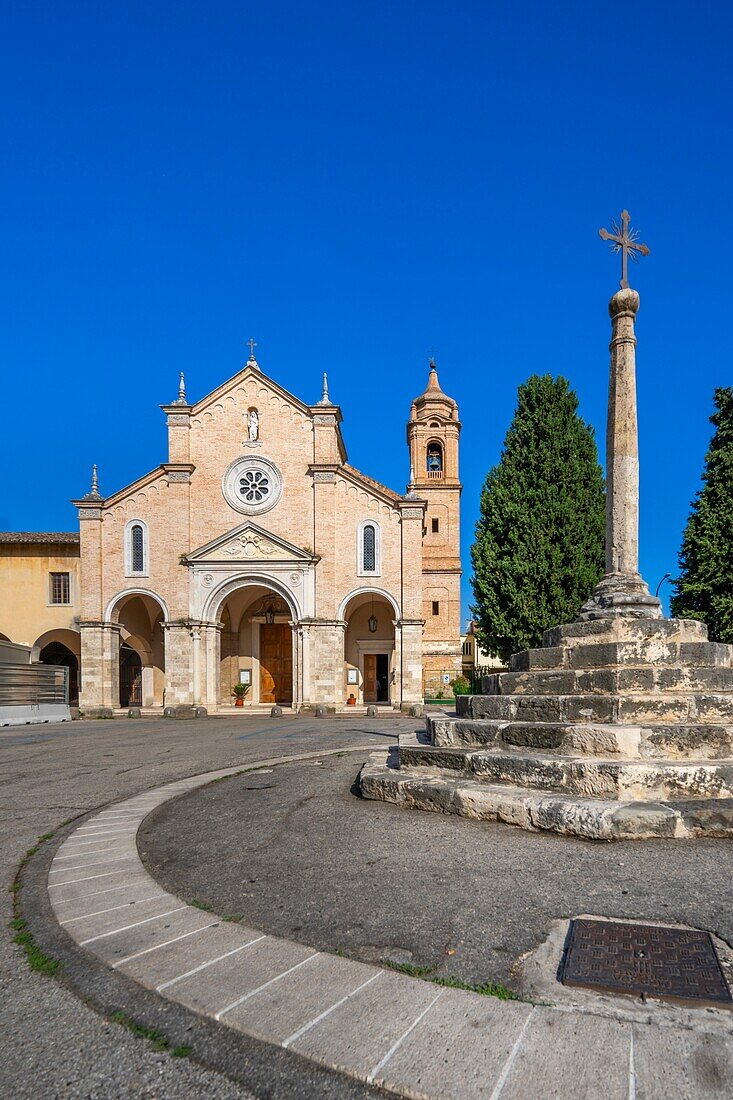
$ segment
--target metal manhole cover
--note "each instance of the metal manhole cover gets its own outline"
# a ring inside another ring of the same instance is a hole
[[[578,919],[571,922],[562,978],[563,984],[634,995],[646,994],[664,999],[731,1004],[731,994],[721,968],[710,933],[701,931],[608,921]]]

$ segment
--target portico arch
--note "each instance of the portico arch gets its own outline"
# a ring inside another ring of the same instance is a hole
[[[258,705],[297,705],[299,697],[299,671],[302,655],[299,600],[283,582],[260,571],[229,577],[212,592],[204,606],[207,643],[207,700],[210,704],[227,707],[235,705],[234,688],[237,683],[246,683],[249,689],[244,702],[245,709]]]
[[[214,589],[204,604],[203,619],[209,621],[217,621],[222,606],[227,597],[238,590],[250,586],[257,586],[270,589],[284,600],[288,606],[293,621],[299,621],[302,616],[300,605],[294,593],[278,578],[263,572],[238,574],[229,578]]]
[[[353,697],[356,703],[375,704],[394,704],[398,699],[398,667],[395,624],[399,621],[399,609],[396,600],[385,590],[373,587],[363,587],[349,594],[339,607],[339,617],[347,623],[344,638],[344,661],[346,680],[346,699]]]
[[[60,666],[68,668],[69,704],[74,707],[79,703],[79,670],[81,650],[81,642],[79,633],[73,630],[61,628],[46,632],[37,638],[32,649],[32,659],[41,663]]]
[[[161,706],[165,700],[165,640],[163,626],[168,620],[168,609],[164,600],[154,592],[143,588],[129,588],[118,594],[108,603],[105,620],[120,627],[111,634],[116,641],[117,651],[111,658],[117,669],[117,704],[123,707],[130,705]]]

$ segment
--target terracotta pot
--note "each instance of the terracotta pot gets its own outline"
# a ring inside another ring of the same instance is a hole
[[[244,703],[244,698],[242,697],[235,697],[235,707],[239,707],[239,708],[243,707]]]

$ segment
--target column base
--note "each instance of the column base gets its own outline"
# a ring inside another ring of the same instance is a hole
[[[592,596],[582,607],[575,621],[583,621],[621,617],[654,619],[662,618],[661,601],[650,593],[647,585],[640,574],[609,573],[605,575],[596,587]]]

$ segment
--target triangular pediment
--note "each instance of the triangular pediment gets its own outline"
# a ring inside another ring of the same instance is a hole
[[[304,550],[249,521],[213,540],[184,557],[187,563],[246,561],[289,561],[312,562],[316,560],[313,554]]]
[[[195,418],[207,409],[219,402],[249,379],[254,379],[260,387],[264,388],[290,404],[306,415],[310,412],[309,407],[298,398],[270,378],[259,369],[248,364],[236,374],[228,379],[213,391],[202,398],[192,407],[192,414]]]

